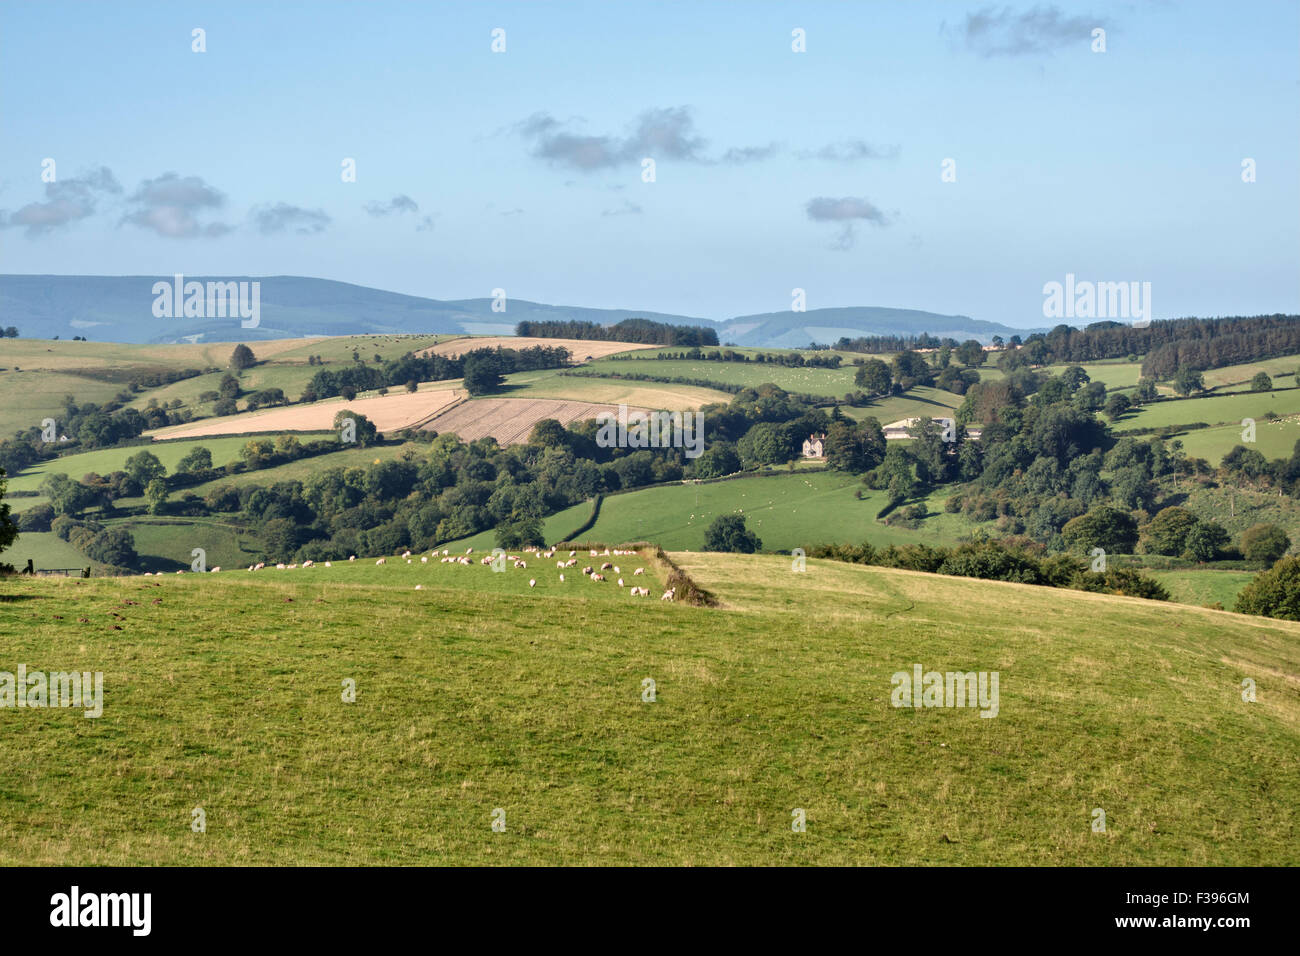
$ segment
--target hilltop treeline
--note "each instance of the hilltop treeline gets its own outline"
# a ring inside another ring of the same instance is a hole
[[[378,365],[355,364],[336,371],[323,369],[315,374],[303,394],[302,401],[313,401],[339,395],[351,397],[361,391],[428,381],[463,378],[467,364],[489,363],[499,375],[529,370],[559,368],[569,364],[570,352],[562,347],[535,346],[522,349],[475,349],[454,358],[435,354],[421,356],[411,353]]]
[[[840,351],[871,353],[899,352],[921,348],[938,348],[945,343],[953,347],[957,345],[954,339],[947,338],[941,339],[925,333],[915,336],[880,335],[853,337],[855,338],[842,337],[835,342],[833,348]]]
[[[728,348],[709,351],[699,348],[693,348],[679,353],[661,352],[646,357],[632,352],[609,356],[610,360],[627,361],[648,361],[681,360],[768,364],[800,368],[839,368],[842,363],[842,357],[835,354],[822,355],[814,354],[806,356],[797,351],[773,353],[758,352],[751,356]]]
[[[687,326],[662,323],[642,318],[629,318],[609,326],[603,326],[592,322],[551,320],[543,321],[521,321],[516,326],[516,335],[549,338],[563,338],[688,347],[703,346],[717,346],[719,342],[716,330],[700,326]]]
[[[1158,379],[1170,377],[1181,368],[1204,370],[1245,363],[1300,352],[1300,317],[1290,317],[1291,325],[1247,331],[1236,332],[1207,339],[1171,342],[1157,348],[1148,354],[1142,363],[1142,375]]]
[[[1300,349],[1300,316],[1274,315],[1204,319],[1195,318],[1155,321],[1145,328],[1112,321],[1097,322],[1082,330],[1062,324],[1045,333],[1036,333],[1025,337],[1022,348],[1003,354],[998,363],[1004,367],[1077,363],[1142,355],[1149,356],[1169,346],[1187,350],[1205,364],[1196,367],[1212,368],[1286,354]],[[1169,366],[1167,357],[1158,360],[1162,376],[1172,373],[1178,366]],[[1154,374],[1144,364],[1143,374]]]

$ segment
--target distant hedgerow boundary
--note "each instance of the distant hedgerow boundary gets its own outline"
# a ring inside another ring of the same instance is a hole
[[[735,395],[747,390],[752,390],[755,386],[721,382],[705,379],[699,379],[683,376],[671,376],[603,371],[564,370],[557,373],[561,376],[600,378],[702,387]],[[816,406],[831,404],[836,400],[828,396],[805,393],[786,392],[791,399],[806,404]]]
[[[678,566],[671,559],[659,545],[648,542],[637,542],[614,544],[594,542],[564,541],[553,546],[557,549],[597,551],[612,549],[634,550],[646,556],[666,576],[666,587],[674,591],[674,600],[695,606],[716,607],[720,605],[715,595],[699,586]]]
[[[1045,555],[1029,547],[990,540],[964,543],[954,547],[932,547],[925,544],[894,546],[878,549],[865,542],[861,545],[837,544],[812,545],[807,550],[807,557],[826,558],[846,562],[990,580],[995,580],[1167,601],[1170,594],[1159,582],[1134,568],[1112,566],[1103,571],[1091,571],[1084,560],[1067,554]]]

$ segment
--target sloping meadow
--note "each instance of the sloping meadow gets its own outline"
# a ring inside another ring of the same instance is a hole
[[[4,752],[23,755],[0,780],[0,863],[173,864],[577,863],[640,864],[1296,864],[1295,816],[1300,803],[1300,625],[1132,599],[815,561],[799,573],[787,557],[670,553],[671,561],[724,606],[699,608],[657,599],[664,582],[652,566],[650,600],[581,576],[587,553],[561,587],[555,559],[503,572],[392,557],[327,568],[90,580],[6,580],[0,608],[1,670],[103,672],[103,716],[68,708],[0,709]],[[998,675],[996,706],[951,706],[943,693],[899,707],[900,680],[920,672]]]

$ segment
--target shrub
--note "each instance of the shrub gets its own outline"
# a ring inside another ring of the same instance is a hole
[[[1269,524],[1257,524],[1246,531],[1241,538],[1241,551],[1246,560],[1260,561],[1270,565],[1283,557],[1291,545],[1290,539],[1280,526]]]
[[[1239,593],[1234,609],[1238,612],[1296,621],[1300,621],[1300,556],[1281,559],[1270,569],[1260,574]]]
[[[17,527],[20,532],[47,532],[51,530],[51,524],[55,517],[54,509],[49,504],[41,504],[28,509],[17,516]]]

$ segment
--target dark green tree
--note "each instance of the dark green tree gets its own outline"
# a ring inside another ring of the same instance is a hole
[[[747,528],[744,515],[721,515],[712,522],[706,531],[705,540],[705,550],[719,552],[753,553],[761,549],[761,540]]]

